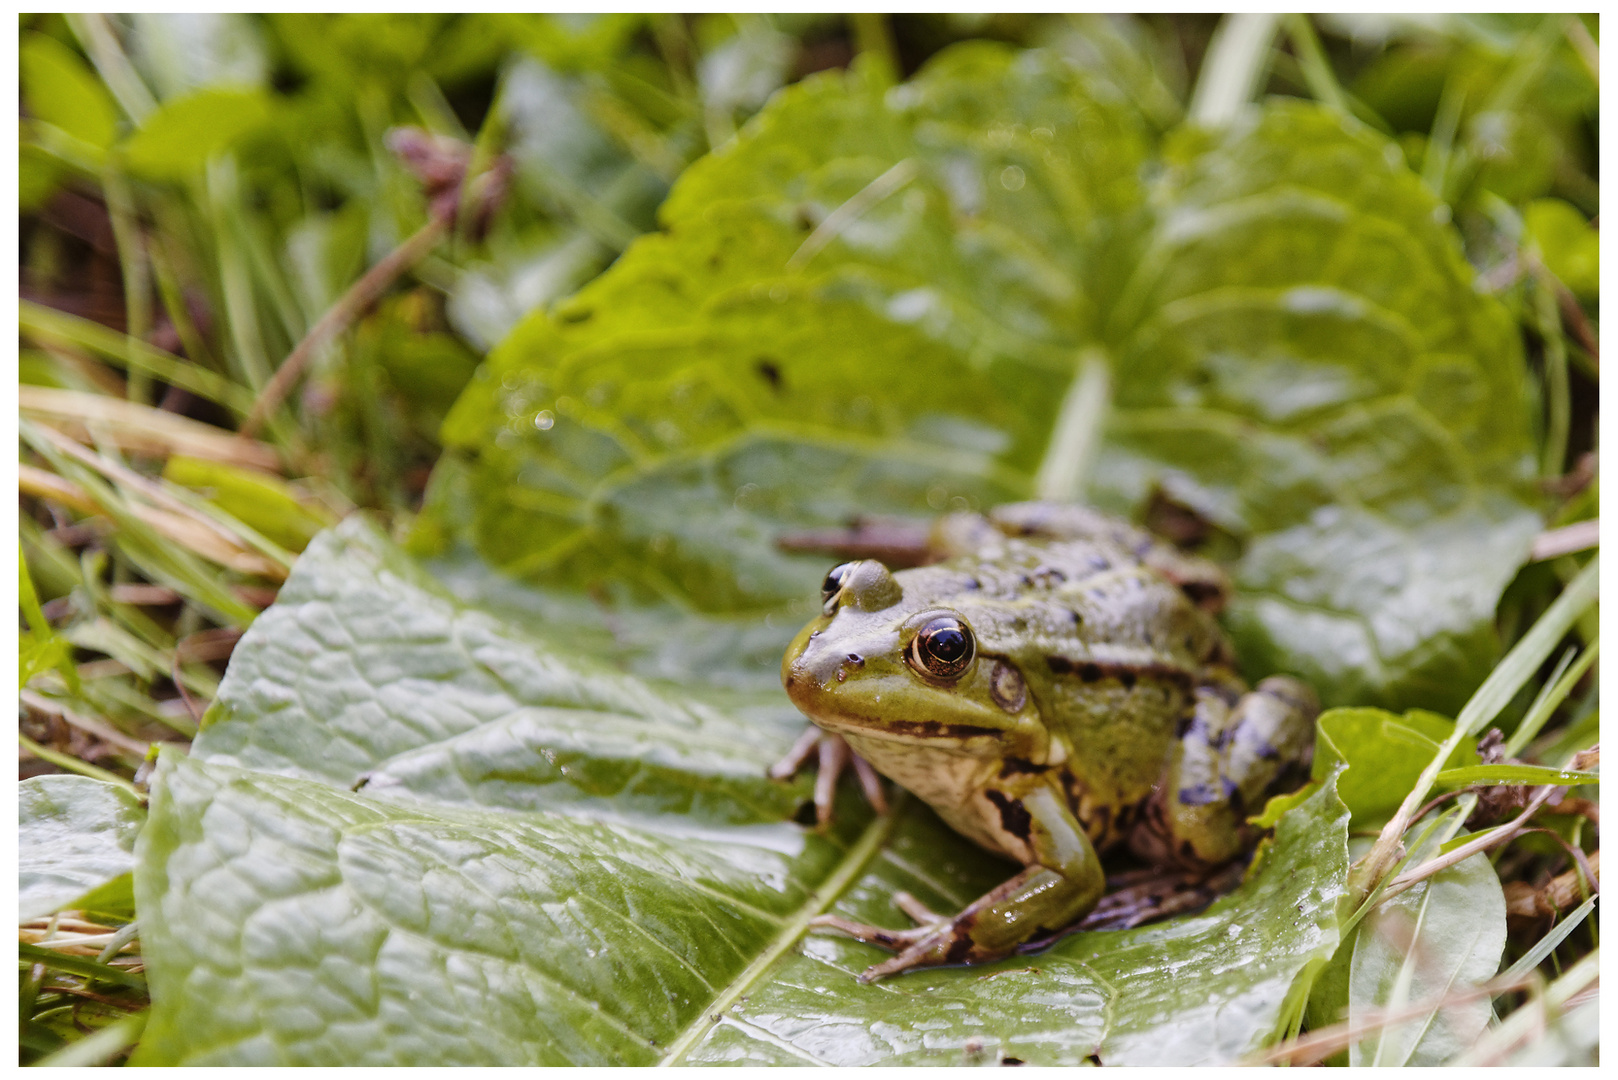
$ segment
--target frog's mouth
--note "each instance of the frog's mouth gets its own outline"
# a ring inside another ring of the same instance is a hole
[[[857,688],[831,680],[823,681],[812,665],[800,663],[789,666],[783,673],[783,683],[794,705],[818,726],[832,732],[892,742],[914,744],[944,744],[957,749],[965,741],[980,738],[995,740],[1004,734],[1003,727],[930,719],[899,719],[880,707],[885,693],[893,700],[902,698],[909,687],[907,673],[898,673],[888,678],[863,678]]]

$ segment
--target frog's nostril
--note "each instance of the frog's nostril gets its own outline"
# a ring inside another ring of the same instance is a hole
[[[855,653],[847,654],[847,660],[849,664],[856,668],[863,667],[865,661],[861,655]]]

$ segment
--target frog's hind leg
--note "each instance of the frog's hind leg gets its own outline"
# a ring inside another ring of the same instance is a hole
[[[1149,862],[1195,869],[1215,866],[1237,856],[1248,844],[1247,816],[1257,811],[1268,790],[1309,764],[1313,748],[1313,721],[1320,708],[1312,688],[1296,679],[1277,675],[1261,682],[1256,689],[1231,702],[1228,688],[1212,684],[1199,688],[1195,704],[1174,749],[1163,780],[1145,805],[1143,816],[1130,835],[1130,849]]]
[[[992,961],[1013,954],[1023,942],[1075,921],[1096,905],[1106,885],[1094,848],[1062,797],[1047,783],[1030,781],[1012,795],[1000,791],[1003,812],[1015,821],[1035,860],[1010,879],[968,905],[961,913],[950,918],[931,911],[912,897],[896,894],[895,903],[919,925],[912,930],[892,930],[856,923],[833,914],[816,917],[809,925],[838,930],[862,941],[894,950],[897,955],[864,971],[859,981],[868,982],[917,967]]]

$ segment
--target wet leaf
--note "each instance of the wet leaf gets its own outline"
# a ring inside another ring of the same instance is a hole
[[[1250,674],[1289,670],[1311,679],[1329,704],[1354,701],[1457,709],[1495,654],[1492,610],[1538,528],[1523,354],[1503,307],[1475,291],[1454,230],[1390,141],[1305,103],[1273,103],[1221,135],[1182,131],[1158,151],[1148,124],[1115,86],[1052,55],[974,44],[945,51],[920,76],[885,95],[855,75],[822,75],[781,92],[732,144],[687,169],[660,213],[666,231],[643,239],[577,297],[527,319],[493,354],[451,415],[419,549],[466,540],[503,571],[556,585],[627,580],[710,611],[766,611],[811,593],[824,561],[777,552],[780,534],[866,515],[921,515],[1028,496],[1078,355],[1097,347],[1113,360],[1116,400],[1088,496],[1110,510],[1136,514],[1160,490],[1244,543],[1231,622]],[[1161,180],[1142,183],[1159,152]]]
[[[136,890],[154,1008],[139,1063],[652,1064],[677,1051],[682,1061],[959,1061],[974,1034],[991,1061],[1003,1055],[1033,1062],[1231,1060],[1271,1034],[1296,973],[1337,946],[1335,898],[1347,866],[1346,813],[1330,784],[1279,823],[1276,840],[1242,889],[1203,913],[1130,932],[1073,935],[1047,951],[984,968],[924,972],[872,987],[854,981],[875,950],[831,936],[803,937],[804,922],[830,900],[851,917],[894,921],[888,893],[905,886],[939,907],[962,903],[1015,869],[956,836],[914,799],[889,823],[847,797],[830,835],[787,821],[810,794],[807,778],[781,785],[763,777],[802,723],[777,689],[761,693],[733,657],[694,677],[696,659],[648,627],[681,634],[680,616],[565,608],[566,600],[506,584],[499,602],[480,600],[478,576],[446,568],[453,593],[358,518],[314,541],[280,595],[243,639],[191,756],[164,755],[155,779],[151,824],[141,835]],[[624,673],[624,668],[681,672],[680,684]]]
[[[19,918],[25,921],[69,907],[82,906],[74,902],[134,869],[136,836],[147,816],[137,799],[123,787],[86,777],[66,775],[32,777],[20,783],[18,801],[19,831],[18,860]]]
[[[1401,716],[1378,709],[1344,707],[1323,713],[1316,722],[1316,748],[1311,772],[1317,780],[1327,775],[1340,762],[1349,765],[1339,780],[1338,791],[1353,815],[1353,824],[1356,828],[1384,822],[1402,802],[1443,741],[1453,732],[1453,721],[1415,709]],[[1475,740],[1466,737],[1444,764],[1451,768],[1474,764],[1477,759]]]

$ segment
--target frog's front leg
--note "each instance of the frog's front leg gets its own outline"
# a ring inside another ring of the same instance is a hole
[[[820,916],[810,924],[836,929],[862,940],[898,951],[896,957],[868,969],[858,978],[864,983],[917,967],[992,961],[1010,955],[1024,942],[1069,924],[1092,909],[1106,889],[1101,863],[1087,835],[1053,786],[1043,778],[1024,777],[1002,789],[994,788],[985,793],[1010,831],[1022,838],[1034,860],[1020,873],[975,901],[952,919],[936,916],[904,893],[894,898],[921,926],[909,931],[896,931],[854,923],[837,916]]]
[[[1254,690],[1228,705],[1224,688],[1212,684],[1198,689],[1195,705],[1158,786],[1130,837],[1130,849],[1149,862],[1198,869],[1219,865],[1239,855],[1248,844],[1246,817],[1260,810],[1264,796],[1288,774],[1308,765],[1313,749],[1313,721],[1320,708],[1312,688],[1296,679],[1277,675],[1262,681]]]
[[[837,780],[851,764],[869,802],[878,814],[887,814],[888,807],[878,775],[868,762],[853,752],[842,736],[810,724],[787,755],[769,769],[767,775],[775,780],[789,780],[799,772],[812,754],[818,755],[818,770],[814,793],[814,801],[818,830],[823,832],[830,826]]]

